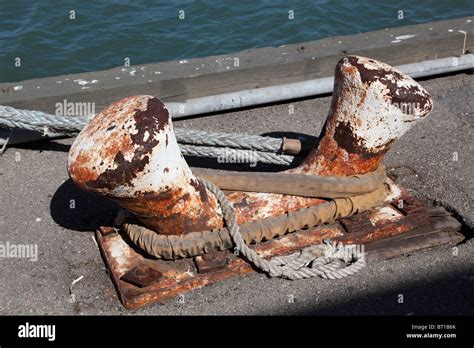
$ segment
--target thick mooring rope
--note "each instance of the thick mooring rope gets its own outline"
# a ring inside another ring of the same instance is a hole
[[[330,242],[305,248],[298,252],[285,256],[279,257],[275,257],[270,260],[266,260],[261,257],[252,249],[247,246],[240,233],[232,203],[227,199],[222,191],[212,183],[204,179],[198,179],[204,184],[207,189],[215,195],[221,207],[226,225],[235,244],[235,250],[241,253],[259,269],[263,271],[272,277],[281,277],[293,280],[313,277],[318,276],[325,279],[340,279],[356,273],[366,266],[365,258],[364,254],[357,254],[352,247],[347,255],[342,248],[339,249]],[[348,262],[352,262],[349,266],[343,267]],[[341,269],[341,259],[344,263]]]
[[[240,234],[247,245],[271,240],[302,229],[334,222],[335,220],[366,211],[383,202],[388,193],[387,187],[384,182],[376,191],[365,194],[332,199],[324,203],[292,211],[276,216],[270,216],[260,220],[252,221],[239,225]],[[114,226],[124,233],[135,245],[148,254],[161,259],[172,260],[197,256],[216,251],[228,250],[234,247],[234,243],[227,227],[220,228],[204,231],[199,231],[178,235],[169,235],[159,234],[155,231],[144,226],[129,212],[125,210],[120,210],[114,222]]]
[[[175,128],[175,134],[183,155],[192,156],[218,158],[224,155],[237,158],[236,164],[243,159],[247,162],[249,158],[258,162],[281,165],[288,165],[293,162],[294,156],[281,154],[284,139],[251,135],[216,132],[209,132],[191,129]],[[82,116],[57,116],[38,111],[24,110],[0,105],[0,126],[24,129],[39,132],[45,135],[57,135],[72,136],[82,130],[90,119],[90,117]],[[234,149],[229,152],[229,148]]]
[[[199,146],[187,144],[179,143],[180,149],[183,155],[187,156],[208,157],[220,159],[221,157],[224,162],[222,163],[251,163],[258,162],[288,166],[293,162],[294,157],[289,155],[282,155],[270,152],[265,152],[254,150],[247,150],[224,147]]]
[[[179,128],[175,128],[174,131],[178,142],[186,144],[211,146],[226,147],[247,150],[253,150],[265,152],[277,153],[281,151],[283,139],[252,135],[217,132],[210,132],[199,130]]]
[[[50,133],[69,136],[74,133],[78,133],[87,123],[90,118],[83,116],[70,117],[53,115],[38,111],[17,109],[9,106],[4,106],[0,105],[0,126],[25,129],[45,133]]]

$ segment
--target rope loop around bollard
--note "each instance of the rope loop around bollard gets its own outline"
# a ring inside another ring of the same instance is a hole
[[[285,256],[275,257],[271,260],[267,260],[258,255],[255,251],[247,246],[241,235],[232,203],[227,199],[222,191],[210,181],[200,178],[198,180],[211,192],[214,194],[221,207],[225,222],[235,245],[235,249],[240,253],[256,267],[266,273],[271,277],[282,277],[290,280],[294,280],[314,277],[318,276],[325,279],[341,279],[356,273],[366,266],[365,257],[364,253],[358,254],[352,247],[349,253],[345,253],[342,248],[335,247],[332,242],[326,240],[322,244],[310,246],[292,254]],[[349,261],[352,264],[345,266]],[[342,268],[340,261],[343,261]]]

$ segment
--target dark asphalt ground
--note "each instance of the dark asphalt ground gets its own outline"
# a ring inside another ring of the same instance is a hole
[[[92,236],[95,225],[109,223],[116,213],[111,203],[79,191],[69,182],[66,167],[67,153],[71,139],[53,142],[39,143],[9,148],[0,159],[0,241],[21,244],[38,244],[39,258],[36,263],[25,259],[0,258],[0,314],[161,314],[165,315],[248,314],[396,314],[409,315],[432,314],[474,314],[474,242],[470,239],[456,248],[438,247],[391,260],[372,262],[357,276],[335,281],[316,279],[297,281],[270,279],[260,273],[226,281],[187,293],[182,304],[173,299],[138,311],[128,311],[121,306]],[[446,207],[463,222],[463,232],[471,236],[474,224],[473,191],[474,145],[473,90],[474,76],[461,73],[456,75],[426,80],[421,82],[432,95],[435,105],[434,111],[427,119],[419,123],[394,146],[386,157],[385,163],[401,184],[418,196]],[[209,130],[258,134],[273,132],[292,132],[317,135],[321,128],[330,105],[330,96],[188,120],[174,122],[177,126]],[[72,287],[76,302],[70,301],[69,288],[71,282],[82,275],[83,279]],[[76,209],[70,209],[70,199],[75,199]],[[403,295],[403,303],[398,303],[399,295]],[[295,114],[289,114],[291,104]]]

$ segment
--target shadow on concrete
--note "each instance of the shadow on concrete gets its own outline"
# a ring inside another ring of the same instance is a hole
[[[185,156],[186,161],[190,167],[204,168],[224,170],[232,171],[255,172],[276,172],[288,169],[295,166],[301,162],[299,159],[295,159],[290,165],[282,165],[270,164],[259,162],[254,166],[254,164],[246,163],[219,163],[216,158],[202,157],[189,156]]]
[[[280,138],[284,137],[292,139],[298,139],[308,141],[314,143],[315,145],[319,138],[317,136],[300,133],[292,132],[288,132],[277,131],[273,132],[267,132],[260,135],[264,136],[276,138]]]
[[[10,145],[9,144],[8,148],[15,148],[32,150],[36,150],[41,152],[45,151],[68,152],[71,146],[72,145],[61,143],[53,140],[43,139],[45,140],[40,140]]]
[[[451,273],[442,274],[426,281],[425,278],[403,284],[402,278],[395,284],[376,291],[364,291],[363,295],[349,295],[344,298],[340,295],[336,301],[327,300],[316,305],[308,305],[303,309],[298,309],[288,314],[305,315],[470,315],[474,315],[474,297],[472,290],[474,283],[474,271],[466,265],[464,269]],[[403,303],[398,303],[399,294],[403,295]],[[416,258],[416,254],[409,257]],[[351,291],[350,286],[347,292]],[[338,286],[335,281],[334,286]]]
[[[52,198],[50,205],[50,212],[53,219],[56,223],[65,228],[78,231],[93,231],[100,226],[104,226],[111,225],[117,213],[119,206],[110,200],[103,197],[80,190],[69,178],[56,191]]]
[[[290,165],[283,165],[269,164],[260,162],[255,166],[250,166],[249,163],[219,163],[217,158],[213,158],[189,156],[185,156],[187,163],[192,167],[207,168],[216,169],[237,171],[260,172],[264,171],[267,172],[275,172],[284,170],[298,166],[313,147],[318,141],[318,137],[300,133],[278,131],[280,132],[269,132],[260,135],[263,136],[278,138],[286,137],[287,138],[304,140],[312,145],[308,147],[304,148],[301,156],[294,157],[294,158]]]

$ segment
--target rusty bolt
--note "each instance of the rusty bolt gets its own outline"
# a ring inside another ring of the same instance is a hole
[[[195,257],[195,262],[199,273],[205,273],[213,271],[224,268],[228,263],[229,259],[226,251],[214,251],[209,253],[208,253]]]
[[[324,175],[339,175],[344,176],[367,173],[375,170],[392,143],[398,139],[410,129],[417,120],[427,115],[432,110],[432,101],[427,91],[411,78],[388,65],[369,58],[354,56],[347,56],[339,61],[336,67],[334,91],[331,107],[319,143],[300,166],[292,171],[294,172]]]
[[[136,266],[123,275],[120,280],[122,280],[139,287],[145,287],[150,285],[155,282],[162,277],[162,273],[150,267]]]
[[[222,216],[215,197],[195,178],[180,152],[173,130],[172,124],[167,110],[161,101],[151,96],[133,96],[117,101],[95,116],[80,133],[69,150],[68,169],[72,181],[82,189],[104,195],[117,202],[131,212],[148,227],[161,234],[180,234],[222,227]]]
[[[115,232],[113,228],[109,226],[101,226],[100,225],[99,230],[102,236],[107,236]]]

